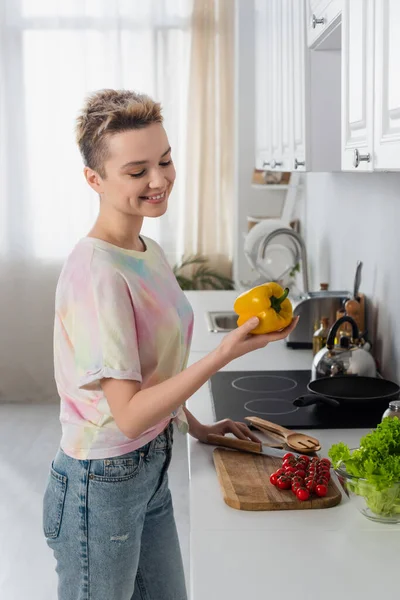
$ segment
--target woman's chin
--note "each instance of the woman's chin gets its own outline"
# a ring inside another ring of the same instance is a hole
[[[155,217],[163,215],[166,211],[168,206],[167,198],[160,202],[156,202],[144,201],[141,202],[140,211],[143,216],[150,217]]]

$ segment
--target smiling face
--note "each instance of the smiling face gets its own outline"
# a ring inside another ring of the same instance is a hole
[[[104,163],[104,177],[88,167],[85,168],[85,175],[88,182],[94,190],[100,194],[103,208],[130,216],[147,217],[155,217],[163,215],[167,208],[168,198],[173,186],[175,178],[175,170],[171,156],[171,150],[166,133],[161,123],[154,123],[140,129],[132,129],[109,135],[106,141],[108,153],[107,159]]]

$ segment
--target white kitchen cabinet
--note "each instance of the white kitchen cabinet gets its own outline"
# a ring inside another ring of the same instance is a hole
[[[307,39],[309,48],[317,48],[323,44],[325,49],[337,49],[340,45],[340,26],[342,6],[342,0],[307,0]],[[293,3],[296,4],[297,0]]]
[[[255,111],[257,116],[255,124],[256,168],[263,169],[271,162],[272,156],[272,111],[273,111],[271,78],[269,74],[269,70],[272,59],[270,48],[272,47],[272,41],[271,37],[272,29],[272,24],[269,18],[270,3],[259,0],[255,5],[255,79],[256,83],[255,88]],[[276,90],[276,81],[274,87]]]
[[[295,2],[292,6],[290,37],[292,41],[292,80],[293,84],[292,103],[293,125],[293,160],[291,166],[293,170],[305,170],[306,166],[306,109],[305,105],[306,97],[306,91],[305,87],[307,76],[308,64],[305,47],[305,27],[304,4],[301,2]]]
[[[256,148],[256,168],[283,171],[288,170],[291,152],[289,90],[289,63],[290,55],[289,44],[283,45],[280,40],[288,37],[291,0],[255,0],[255,60],[256,82],[256,121],[255,126]]]
[[[378,170],[400,170],[400,79],[399,75],[400,53],[400,0],[376,0],[375,5],[375,84],[374,88],[375,96],[374,127],[374,168]]]
[[[309,52],[306,39],[306,0],[255,0],[255,65],[256,109],[255,113],[256,169],[291,171],[340,171],[341,156],[340,121],[340,50],[329,50],[321,52]]]
[[[372,171],[374,167],[374,154],[373,150],[374,138],[374,105],[374,0],[344,0],[342,18],[342,169],[348,171],[354,170],[361,171]]]

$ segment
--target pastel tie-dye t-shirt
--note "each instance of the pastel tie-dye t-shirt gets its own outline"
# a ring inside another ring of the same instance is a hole
[[[61,449],[70,456],[82,460],[114,457],[133,451],[155,438],[166,426],[173,417],[181,430],[187,431],[187,421],[182,407],[134,440],[126,437],[117,427],[100,384],[101,378],[110,378],[136,380],[142,383],[142,389],[151,387],[179,373],[186,367],[193,329],[193,314],[190,304],[181,290],[161,248],[153,241],[142,235],[146,248],[144,252],[126,250],[94,238],[84,238],[77,244],[64,265],[57,285],[54,342],[55,378],[61,401],[60,419],[62,427]]]

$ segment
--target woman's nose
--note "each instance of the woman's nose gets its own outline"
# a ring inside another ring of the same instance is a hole
[[[152,170],[149,183],[149,187],[153,189],[164,188],[165,186],[166,179],[164,173],[159,169],[156,169]]]

